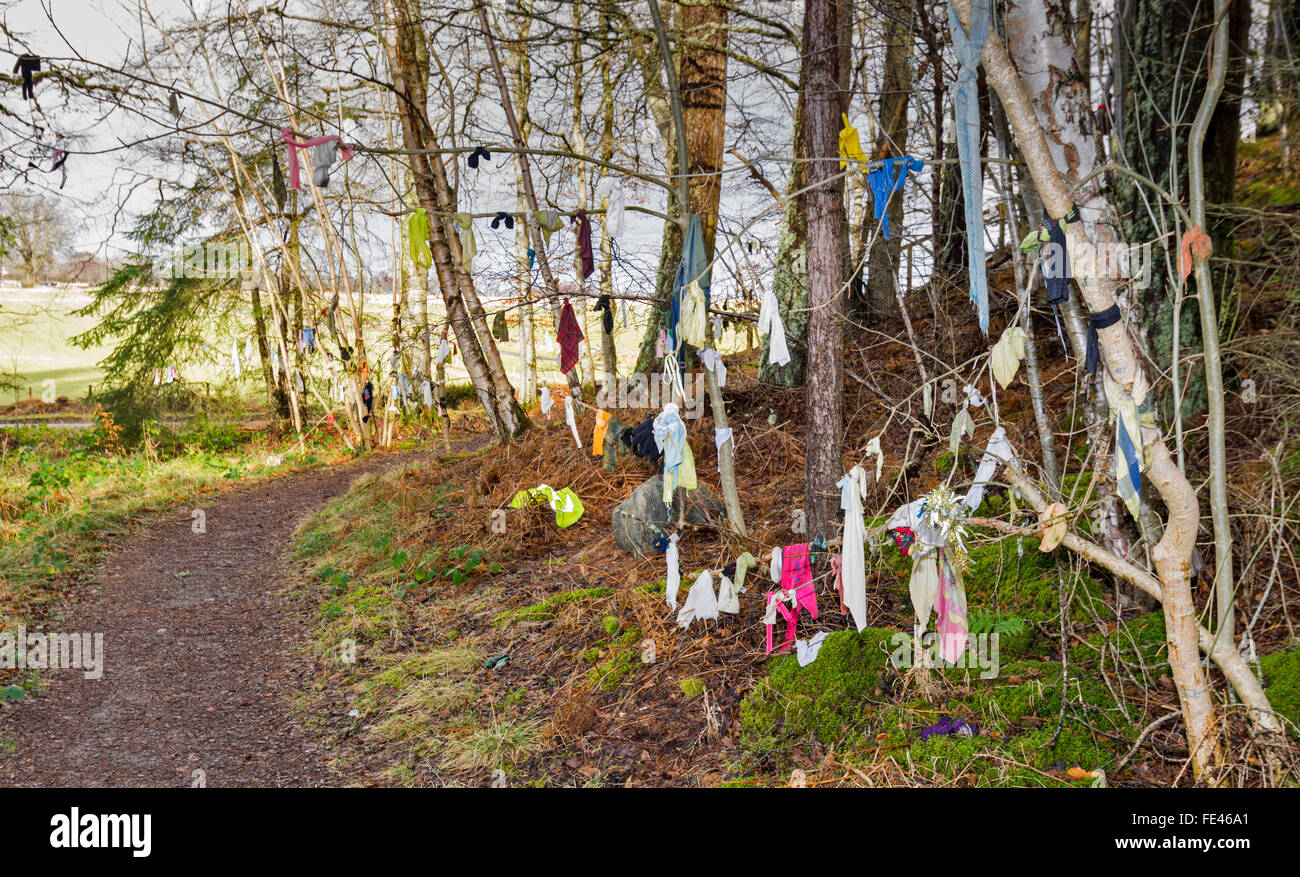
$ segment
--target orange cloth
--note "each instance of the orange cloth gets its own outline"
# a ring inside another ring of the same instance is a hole
[[[1197,261],[1208,259],[1212,252],[1213,246],[1211,238],[1198,226],[1194,226],[1184,234],[1180,247],[1179,268],[1180,280],[1185,280],[1193,267],[1193,258]]]
[[[596,415],[596,421],[593,436],[593,454],[598,456],[603,454],[604,441],[611,415],[607,411],[599,410]]]

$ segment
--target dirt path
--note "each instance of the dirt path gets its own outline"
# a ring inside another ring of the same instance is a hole
[[[206,533],[194,534],[190,507],[174,509],[146,522],[99,570],[85,600],[71,612],[66,632],[103,633],[104,672],[101,679],[86,679],[81,671],[61,670],[47,676],[53,683],[44,695],[0,710],[0,786],[190,786],[201,774],[208,786],[318,786],[346,782],[330,770],[324,745],[290,708],[288,699],[305,686],[312,666],[292,649],[305,635],[309,620],[274,595],[286,581],[281,558],[297,525],[363,474],[409,458],[387,456],[302,474],[204,499]]]

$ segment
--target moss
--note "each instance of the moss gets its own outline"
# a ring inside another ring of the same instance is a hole
[[[1163,614],[1157,611],[1118,623],[1112,630],[1087,636],[1085,643],[1074,646],[1071,650],[1071,660],[1077,663],[1084,663],[1095,666],[1099,664],[1099,654],[1106,654],[1103,666],[1113,667],[1117,656],[1122,664],[1132,667],[1135,673],[1143,667],[1151,680],[1169,673],[1167,657],[1167,644]]]
[[[1017,551],[1015,540],[1007,539],[973,547],[969,554],[969,565],[964,577],[970,607],[987,609],[1004,616],[1014,616],[1037,622],[1055,621],[1059,613],[1059,581],[1057,568],[1052,555],[1038,551],[1038,540],[1027,538],[1023,544],[1023,553]],[[1079,576],[1071,609],[1073,619],[1080,623],[1092,620],[1094,613],[1108,614],[1101,586],[1090,575]]]
[[[1296,730],[1300,723],[1300,647],[1292,651],[1264,656],[1261,661],[1266,687],[1266,693],[1273,708],[1288,720],[1290,733],[1300,737],[1300,732]]]
[[[740,705],[740,746],[763,759],[789,742],[814,740],[828,744],[870,735],[869,708],[885,673],[895,631],[867,627],[863,632],[841,631],[831,633],[824,641],[816,661],[801,669],[793,656],[779,657],[772,662],[770,676],[750,691]]]
[[[693,698],[702,695],[706,689],[705,683],[701,679],[695,678],[687,678],[680,681],[680,688],[683,694],[688,698]]]
[[[601,622],[601,626],[608,637],[614,637],[617,633],[621,626],[617,617],[613,616],[605,616]]]
[[[544,621],[554,619],[560,608],[567,603],[581,600],[602,598],[610,595],[611,589],[607,587],[595,587],[562,592],[553,595],[536,604],[500,613],[493,621],[493,626],[502,627],[525,621]]]
[[[587,678],[592,687],[604,692],[615,691],[640,663],[640,654],[636,647],[641,635],[639,628],[633,626],[613,643],[599,662],[588,671]]]

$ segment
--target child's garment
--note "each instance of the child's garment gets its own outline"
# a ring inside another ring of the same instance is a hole
[[[281,128],[281,138],[288,148],[289,187],[298,191],[301,187],[297,150],[329,145],[327,151],[313,151],[313,181],[317,186],[324,187],[329,183],[329,165],[340,158],[345,162],[351,159],[354,154],[352,148],[339,137],[334,135],[313,138],[302,142],[295,140],[292,128]]]
[[[560,360],[560,370],[566,374],[576,366],[579,358],[579,345],[586,338],[578,324],[574,310],[567,296],[563,303],[558,321],[557,334],[557,340],[561,349]]]
[[[663,499],[666,506],[672,507],[674,490],[678,487],[694,491],[698,486],[692,452],[687,441],[686,428],[678,412],[678,406],[674,403],[668,403],[654,421],[654,437],[657,448],[663,453]]]
[[[772,628],[775,623],[777,613],[781,614],[787,621],[786,637],[782,645],[783,652],[793,644],[797,628],[797,618],[800,607],[804,609],[815,619],[819,616],[810,561],[810,548],[808,543],[801,543],[780,548],[780,583],[784,586],[768,593],[764,622],[767,626],[767,654],[772,652]],[[774,549],[774,562],[777,555]]]

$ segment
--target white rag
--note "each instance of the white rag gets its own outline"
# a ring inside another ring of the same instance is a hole
[[[964,503],[972,512],[979,507],[983,499],[986,487],[993,477],[999,465],[1014,460],[1014,450],[1006,437],[1005,427],[998,426],[988,441],[987,448],[981,460],[976,473],[974,481],[965,498]]]
[[[718,619],[719,604],[714,591],[712,574],[706,569],[700,575],[690,589],[688,596],[677,617],[680,628],[687,628],[694,619]]]
[[[715,444],[719,452],[723,444],[729,440],[732,440],[732,450],[734,455],[735,447],[732,427],[718,428],[715,427]]]
[[[594,194],[597,201],[607,196],[609,200],[606,205],[605,222],[605,232],[612,238],[622,237],[624,232],[626,196],[621,182],[615,178],[606,176],[601,178],[598,182]]]
[[[549,414],[554,404],[549,387],[543,386],[540,391],[540,407],[543,413],[549,418]]]
[[[710,371],[716,374],[719,387],[726,387],[727,368],[720,354],[715,350],[710,348],[700,352],[699,357],[703,365]]]
[[[769,334],[769,346],[768,359],[770,364],[781,365],[788,364],[791,360],[784,327],[775,295],[770,288],[764,291],[761,303],[758,325],[758,332]]]
[[[809,640],[795,640],[797,662],[801,668],[815,661],[822,645],[829,633],[823,631],[815,635]]]
[[[779,546],[772,549],[769,571],[769,576],[773,582],[779,584],[781,580],[781,574],[783,559],[782,550]]]
[[[841,507],[844,513],[841,578],[844,604],[849,610],[860,633],[867,626],[867,610],[865,572],[865,552],[866,530],[863,513],[863,502],[866,490],[866,472],[859,466],[855,466],[837,484],[841,489]]]
[[[717,598],[719,611],[734,614],[738,614],[740,610],[738,595],[734,584],[730,578],[725,575],[721,575]]]
[[[677,546],[679,535],[674,533],[669,538],[669,545],[666,551],[667,572],[666,583],[666,604],[673,609],[677,609],[677,595],[680,584],[679,559],[679,550]]]
[[[578,431],[576,421],[572,398],[569,396],[565,396],[565,419],[573,434],[576,444],[580,450],[583,446]]]

